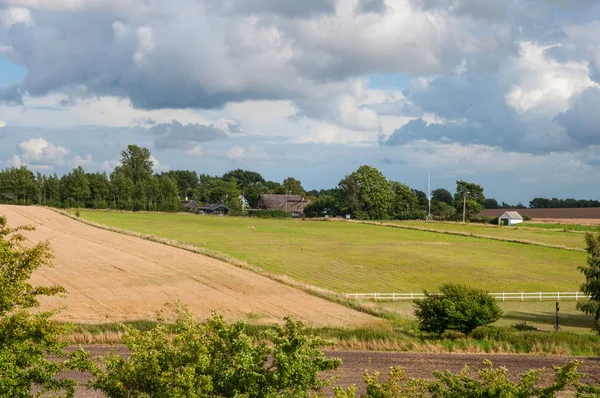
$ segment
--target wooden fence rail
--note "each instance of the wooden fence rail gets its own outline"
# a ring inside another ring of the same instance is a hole
[[[564,301],[586,299],[591,297],[581,292],[502,292],[498,293],[488,293],[497,300],[506,301],[541,301],[545,300]],[[422,293],[346,293],[346,299],[358,299],[384,301],[412,301],[422,299],[426,296]]]

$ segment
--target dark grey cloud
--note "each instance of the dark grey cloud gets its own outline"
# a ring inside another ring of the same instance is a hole
[[[23,103],[21,91],[18,86],[11,86],[4,88],[0,88],[0,104],[17,105],[22,105]]]
[[[568,135],[575,141],[583,145],[600,145],[600,89],[593,87],[585,90],[578,96],[569,110],[556,116],[556,122],[565,128]]]
[[[163,123],[155,125],[146,132],[150,135],[157,137],[154,141],[154,146],[159,149],[186,149],[195,144],[212,141],[227,140],[228,138],[227,134],[217,127],[210,125],[191,124],[183,125],[174,119],[170,124]]]
[[[288,17],[305,17],[312,16],[324,13],[332,13],[335,9],[336,0],[305,0],[301,1],[295,0],[230,0],[226,1],[222,0],[205,0],[208,6],[221,12],[240,14],[262,14],[267,13],[281,15]]]

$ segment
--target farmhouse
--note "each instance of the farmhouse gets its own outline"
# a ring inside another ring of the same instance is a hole
[[[523,222],[523,217],[516,211],[505,211],[498,219],[498,225],[511,226],[518,224]]]
[[[192,200],[185,200],[181,201],[182,208],[186,211],[194,213],[198,213],[200,211],[200,207],[196,201]]]
[[[292,213],[292,215],[298,216],[304,212],[304,208],[311,202],[300,195],[265,194],[260,194],[257,206],[258,210],[280,210]]]
[[[203,212],[205,214],[228,214],[230,208],[221,203],[218,203],[214,204],[201,207],[198,209]]]

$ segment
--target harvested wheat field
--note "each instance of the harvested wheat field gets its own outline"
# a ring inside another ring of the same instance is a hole
[[[247,319],[255,323],[268,323],[281,320],[286,315],[305,321],[308,325],[353,326],[365,326],[381,322],[376,318],[310,295],[257,274],[217,260],[161,244],[92,227],[44,208],[1,205],[0,214],[6,216],[11,226],[34,224],[38,230],[25,234],[34,242],[49,240],[55,254],[54,267],[40,269],[34,275],[32,282],[37,285],[62,284],[68,291],[67,298],[44,298],[42,309],[65,308],[56,316],[57,320],[82,323],[98,323],[145,319],[153,319],[166,302],[181,300],[200,318],[208,318],[214,309],[229,319]]]

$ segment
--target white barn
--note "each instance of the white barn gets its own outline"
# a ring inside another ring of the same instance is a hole
[[[523,217],[516,211],[505,211],[498,219],[498,225],[507,226],[512,226],[523,222]]]

